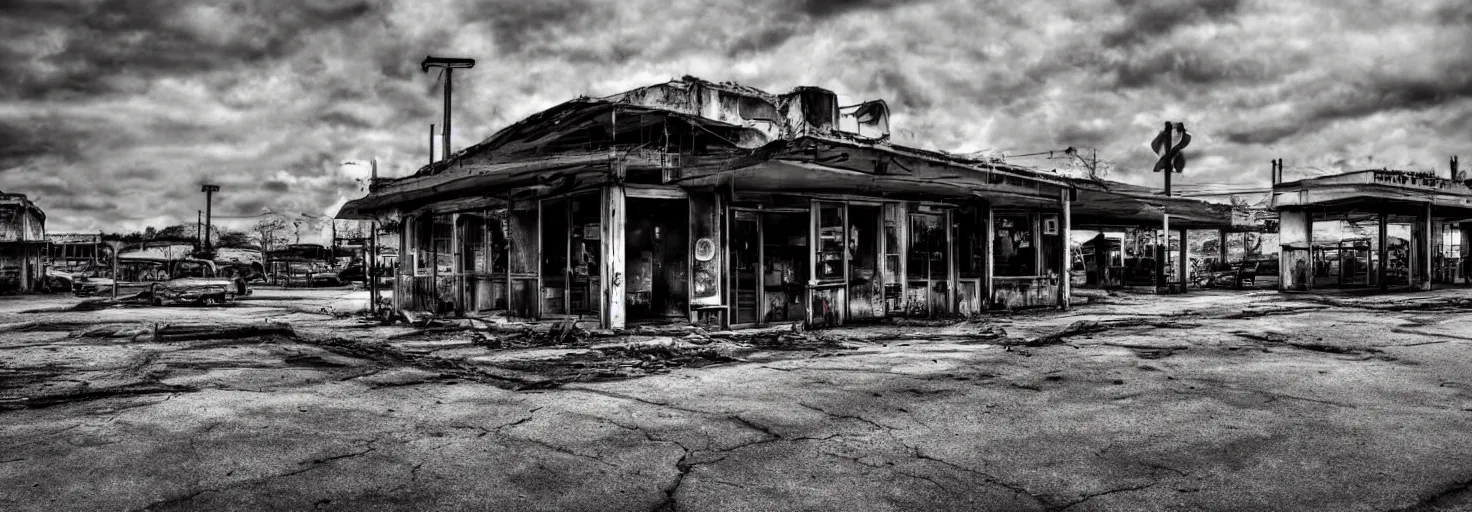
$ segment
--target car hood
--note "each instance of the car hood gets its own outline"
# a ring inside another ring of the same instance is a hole
[[[222,278],[179,278],[159,283],[171,287],[197,287],[218,286],[229,287],[234,285],[233,280]]]

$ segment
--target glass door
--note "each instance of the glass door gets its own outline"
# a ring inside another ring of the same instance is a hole
[[[754,212],[733,210],[731,229],[731,267],[733,275],[733,301],[735,312],[732,319],[732,324],[755,324],[761,319],[758,306],[760,298],[759,281],[761,251],[758,214]]]

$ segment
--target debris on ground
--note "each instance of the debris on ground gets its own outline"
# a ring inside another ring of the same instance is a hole
[[[198,340],[216,340],[271,336],[282,336],[293,338],[297,336],[290,325],[285,323],[270,322],[259,324],[158,324],[153,331],[153,342],[172,342]]]

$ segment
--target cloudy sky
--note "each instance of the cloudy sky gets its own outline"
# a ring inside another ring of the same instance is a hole
[[[385,176],[406,175],[427,160],[428,124],[440,122],[439,82],[416,67],[426,54],[476,58],[476,68],[455,74],[455,149],[479,141],[510,122],[581,94],[604,95],[689,74],[782,92],[802,84],[835,89],[844,100],[887,99],[895,142],[936,149],[1021,154],[1069,147],[1092,148],[1116,165],[1111,178],[1154,185],[1153,156],[1144,145],[1166,120],[1183,121],[1194,136],[1188,169],[1176,183],[1265,186],[1272,157],[1287,160],[1289,178],[1369,166],[1445,171],[1450,154],[1472,157],[1472,3],[1465,0],[1084,0],[1046,3],[999,0],[915,1],[451,0],[178,2],[162,0],[7,0],[0,4],[0,191],[27,193],[47,211],[50,231],[125,230],[190,221],[203,205],[200,182],[221,184],[214,211],[225,223],[248,224],[264,211],[318,216],[360,192],[361,169],[341,161],[379,157]],[[1010,161],[1053,169],[1062,161],[1021,157]]]

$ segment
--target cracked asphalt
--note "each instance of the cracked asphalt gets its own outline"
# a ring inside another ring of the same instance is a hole
[[[794,351],[628,379],[518,391],[475,373],[352,349],[328,334],[354,339],[334,313],[351,309],[354,295],[338,290],[270,294],[229,307],[66,310],[75,298],[0,299],[0,510],[1017,510],[1472,510],[1472,291],[1456,290],[1372,297],[1203,292],[1182,296],[1118,296],[1068,312],[1042,311],[990,318],[1013,342],[972,335],[978,325],[852,329],[854,350],[822,354]],[[149,324],[187,321],[238,324],[289,322],[301,336],[157,343],[145,334]]]

